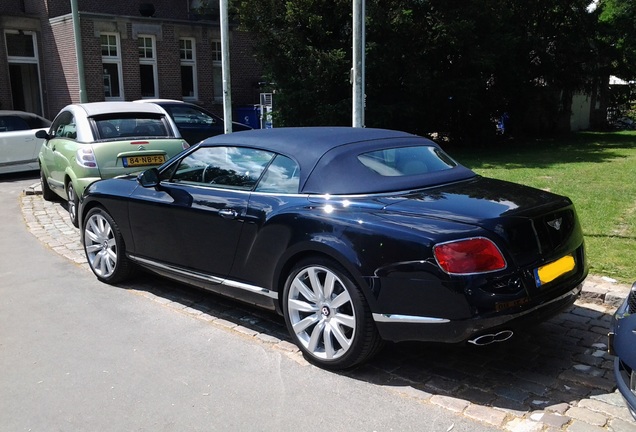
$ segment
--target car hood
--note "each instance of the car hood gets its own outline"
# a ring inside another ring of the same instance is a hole
[[[528,264],[540,257],[544,259],[554,258],[581,245],[583,238],[574,207],[568,198],[545,191],[513,183],[478,176],[470,180],[395,196],[382,198],[387,214],[409,214],[479,226],[497,236],[520,265]]]

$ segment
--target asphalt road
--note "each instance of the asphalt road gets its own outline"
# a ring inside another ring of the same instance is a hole
[[[490,431],[496,429],[377,383],[321,370],[255,339],[196,318],[184,311],[168,307],[130,290],[101,284],[84,266],[65,259],[28,232],[20,206],[21,192],[38,178],[34,174],[28,177],[0,176],[0,384],[0,431],[335,431]]]

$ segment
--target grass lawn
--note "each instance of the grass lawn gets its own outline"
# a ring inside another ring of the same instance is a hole
[[[591,274],[610,277],[628,284],[636,280],[636,131],[604,133],[586,132],[563,138],[512,143],[491,148],[449,151],[452,156],[481,175],[524,184],[570,197],[575,204],[585,236],[587,254]]]

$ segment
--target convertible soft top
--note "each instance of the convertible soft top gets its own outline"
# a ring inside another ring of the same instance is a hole
[[[340,127],[304,127],[300,128],[276,128],[245,131],[208,138],[200,144],[206,146],[228,145],[257,148],[282,154],[295,160],[300,165],[300,192],[315,194],[364,194],[417,189],[457,181],[473,178],[475,173],[459,164],[447,170],[415,175],[383,176],[363,164],[359,159],[359,155],[379,150],[413,146],[429,146],[442,150],[435,142],[422,137],[404,132],[383,129]]]

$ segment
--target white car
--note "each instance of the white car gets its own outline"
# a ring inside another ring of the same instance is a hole
[[[35,170],[39,169],[38,162],[38,155],[44,139],[36,138],[35,134],[39,130],[46,130],[52,125],[50,121],[35,114],[19,111],[0,110],[0,174]]]

